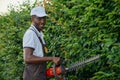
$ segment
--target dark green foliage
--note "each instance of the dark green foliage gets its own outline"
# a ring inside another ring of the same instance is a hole
[[[80,69],[72,72],[68,74],[68,80],[84,80],[88,79],[93,80],[119,80],[120,78],[120,18],[120,1],[118,0],[64,0],[53,0],[52,4],[46,4],[46,9],[48,14],[46,27],[44,31],[45,35],[45,37],[49,50],[48,56],[59,56],[64,58],[67,62],[65,66],[69,66],[70,64],[83,58],[89,58],[98,54],[102,55],[101,59],[97,62],[93,64],[88,65],[83,68]],[[30,25],[30,9],[34,6],[30,7],[29,4],[25,4],[21,6],[21,10],[17,12],[15,12],[13,8],[8,15],[4,16],[0,16],[0,33],[1,31],[0,38],[0,80],[22,80],[22,76],[24,65],[23,59],[22,42],[22,38],[24,33]],[[49,62],[48,67],[52,66]]]

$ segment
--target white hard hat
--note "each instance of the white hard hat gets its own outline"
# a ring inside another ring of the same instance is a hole
[[[30,15],[33,16],[31,15],[36,15],[38,17],[42,17],[47,16],[46,11],[45,13],[45,8],[43,7],[36,7],[32,9]]]

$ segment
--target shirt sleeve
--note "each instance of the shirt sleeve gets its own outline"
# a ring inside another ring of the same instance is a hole
[[[24,34],[23,41],[23,48],[28,47],[35,49],[35,43],[34,32],[30,30],[29,30]]]

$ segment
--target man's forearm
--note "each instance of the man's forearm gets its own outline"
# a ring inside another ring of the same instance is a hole
[[[32,55],[30,56],[25,59],[24,59],[26,63],[37,64],[44,62],[51,61],[53,61],[53,57],[39,57]]]

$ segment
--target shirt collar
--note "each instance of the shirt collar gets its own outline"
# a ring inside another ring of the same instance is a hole
[[[44,35],[42,31],[38,31],[34,25],[30,25],[32,26],[30,28],[34,29],[39,37],[44,37]]]

